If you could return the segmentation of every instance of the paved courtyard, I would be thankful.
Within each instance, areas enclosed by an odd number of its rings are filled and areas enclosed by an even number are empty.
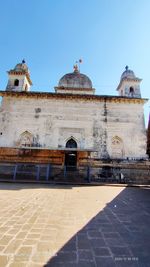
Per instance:
[[[142,267],[150,267],[150,188],[136,188],[108,186],[84,186],[80,187],[76,186],[58,186],[44,185],[0,183],[0,267],[40,267],[45,266],[60,267],[122,267],[126,266],[131,267],[137,266]]]

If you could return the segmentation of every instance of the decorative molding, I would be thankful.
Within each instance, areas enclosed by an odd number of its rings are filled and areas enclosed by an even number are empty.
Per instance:
[[[145,98],[136,98],[117,96],[113,96],[107,95],[109,96],[99,95],[90,95],[72,94],[55,93],[39,92],[28,91],[28,92],[23,91],[19,92],[15,91],[0,91],[0,96],[5,97],[12,97],[31,98],[44,98],[48,99],[52,98],[59,99],[65,99],[74,100],[78,99],[82,100],[93,101],[104,102],[104,101],[108,102],[121,103],[132,103],[137,104],[135,103],[142,104],[143,104],[147,102],[149,100]]]

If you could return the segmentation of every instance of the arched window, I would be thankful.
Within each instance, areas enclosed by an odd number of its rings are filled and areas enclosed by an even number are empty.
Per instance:
[[[66,146],[66,148],[77,148],[77,144],[75,140],[72,138],[71,138],[67,141]]]
[[[129,88],[129,93],[132,98],[134,94],[134,88],[132,87]]]
[[[17,78],[14,82],[14,86],[19,86],[19,80]]]

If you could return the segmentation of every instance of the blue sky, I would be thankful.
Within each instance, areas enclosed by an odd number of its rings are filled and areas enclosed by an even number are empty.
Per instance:
[[[90,77],[97,94],[108,94],[113,95],[117,94],[116,89],[125,66],[128,65],[135,73],[138,77],[143,79],[141,86],[142,97],[146,98],[150,98],[150,14],[150,0],[144,0],[79,0],[28,0],[24,1],[16,0],[6,0],[0,2],[0,9],[1,13],[0,20],[0,86],[1,90],[5,89],[7,82],[7,76],[6,71],[12,68],[24,58],[29,67],[33,84],[32,90],[37,91],[53,91],[53,87],[56,86],[59,80],[64,74],[72,71],[75,61],[82,57],[83,63],[81,66],[81,71]],[[148,120],[149,107],[149,103],[145,105],[145,111],[146,125]]]

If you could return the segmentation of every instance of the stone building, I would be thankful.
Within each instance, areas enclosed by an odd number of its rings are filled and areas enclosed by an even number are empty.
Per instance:
[[[150,116],[149,114],[149,119],[147,133],[147,153],[150,159]]]
[[[65,75],[59,80],[58,84],[55,88],[55,92],[39,92],[29,91],[32,84],[29,71],[25,61],[18,64],[8,72],[8,83],[5,91],[0,91],[2,102],[0,108],[0,160],[6,161],[31,162],[46,162],[63,165],[81,165],[90,161],[90,159],[94,160],[107,159],[146,158],[146,133],[144,119],[143,106],[147,99],[141,98],[141,94],[140,85],[141,79],[135,76],[134,72],[127,67],[122,74],[117,90],[118,95],[113,96],[107,95],[96,95],[90,79],[84,74],[80,73],[76,64],[74,67],[74,71]]]

